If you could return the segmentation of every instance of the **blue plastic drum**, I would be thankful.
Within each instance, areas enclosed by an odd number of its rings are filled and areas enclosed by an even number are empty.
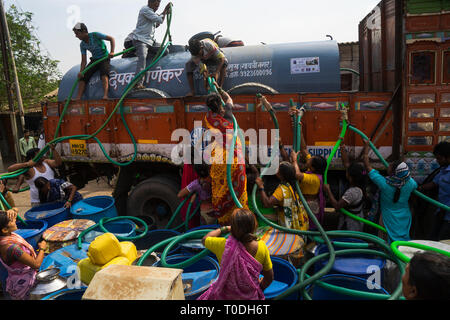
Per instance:
[[[298,281],[298,275],[295,267],[289,262],[281,258],[271,256],[272,264],[273,264],[274,278],[273,282],[264,290],[264,294],[266,299],[272,299],[276,297],[288,289],[294,286]],[[298,293],[294,293],[289,296],[284,299],[286,300],[296,300],[298,296]]]
[[[82,296],[83,296],[87,288],[88,287],[83,287],[79,289],[63,289],[50,294],[41,299],[42,300],[82,300]]]
[[[136,246],[137,250],[146,250],[159,243],[172,237],[180,235],[181,233],[177,231],[169,229],[158,229],[147,232],[144,237],[132,241]],[[176,245],[174,249],[168,253],[172,255],[180,249],[180,245]],[[156,250],[157,252],[162,253],[165,247],[164,246]]]
[[[324,276],[319,279],[326,283],[344,288],[366,292],[382,294],[389,294],[385,289],[381,287],[375,288],[368,288],[367,280],[362,278],[348,275],[340,274],[332,274]],[[352,296],[333,291],[327,288],[323,288],[316,284],[311,284],[313,285],[307,287],[307,291],[313,300],[367,300],[362,297]]]
[[[27,220],[26,225],[20,221],[17,221],[16,224],[19,229],[14,232],[22,237],[36,249],[38,248],[37,243],[40,241],[43,234],[48,228],[48,224],[46,220],[39,220],[35,221]]]
[[[219,277],[219,266],[218,262],[210,257],[207,256],[189,266],[184,268],[182,275],[182,279],[184,288],[184,292],[186,300],[195,300],[210,287],[210,285]],[[177,254],[179,255],[167,256],[167,264],[177,264],[187,260],[193,257],[193,254]],[[159,260],[152,266],[160,267],[161,263]]]
[[[190,253],[197,253],[205,249],[204,245],[202,243],[202,239],[190,239],[180,244],[181,249],[185,252]],[[186,233],[192,232],[200,230],[209,229],[215,230],[221,227],[221,226],[216,224],[214,225],[204,225],[193,228],[187,231]],[[208,255],[217,260],[217,258],[215,254],[211,252]]]
[[[97,223],[103,218],[107,217],[109,218],[118,216],[115,205],[115,201],[113,197],[105,196],[96,196],[94,197],[86,198],[79,201],[72,205],[70,212],[74,220],[75,219],[87,219],[92,220]]]
[[[47,223],[49,228],[58,223],[69,219],[70,213],[69,209],[64,208],[64,202],[55,202],[53,203],[43,204],[32,208],[25,213],[24,216],[26,221],[38,221],[45,220]]]
[[[137,226],[133,221],[126,219],[118,220],[104,223],[104,228],[116,236],[123,237],[134,237],[136,234]],[[83,238],[83,242],[91,243],[94,239],[104,233],[100,227],[100,225],[93,230],[87,233]]]
[[[386,263],[385,259],[374,255],[362,254],[357,254],[353,255],[345,255],[337,256],[333,265],[329,273],[350,275],[366,279],[373,275],[375,271],[380,271],[381,281],[382,281],[383,272],[381,272]],[[324,244],[320,244],[316,249],[315,256],[328,252],[328,247]],[[329,260],[325,258],[316,263],[315,268],[316,272],[324,267]],[[357,239],[346,239],[343,238],[339,239],[333,239],[340,242],[359,242],[364,243],[364,241]],[[336,246],[335,246],[336,251],[344,249]]]

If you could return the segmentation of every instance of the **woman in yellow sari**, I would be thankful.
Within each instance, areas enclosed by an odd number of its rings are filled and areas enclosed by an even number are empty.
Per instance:
[[[205,122],[208,129],[210,129],[212,134],[221,136],[222,140],[215,140],[210,148],[211,152],[211,168],[210,173],[212,180],[212,204],[216,212],[219,224],[227,226],[230,222],[231,214],[237,207],[232,198],[227,181],[227,170],[228,148],[231,146],[233,133],[233,116],[232,112],[233,106],[233,102],[230,96],[218,86],[216,84],[219,94],[213,93],[209,94],[206,100],[206,103],[209,109],[205,117]],[[231,166],[231,176],[233,188],[240,203],[246,210],[248,207],[248,199],[246,186],[247,182],[244,159],[241,142],[237,139],[233,157],[233,162]],[[221,97],[225,103],[223,107]]]

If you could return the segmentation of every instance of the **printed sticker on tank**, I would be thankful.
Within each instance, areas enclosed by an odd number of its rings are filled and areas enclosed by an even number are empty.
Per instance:
[[[303,57],[301,58],[292,58],[291,61],[291,74],[295,74],[314,73],[320,72],[320,62],[319,57]]]

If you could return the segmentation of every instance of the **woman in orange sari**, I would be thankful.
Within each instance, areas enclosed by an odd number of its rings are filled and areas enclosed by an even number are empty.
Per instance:
[[[233,116],[232,112],[233,106],[233,102],[230,96],[215,83],[219,93],[212,93],[207,96],[206,103],[209,109],[205,117],[205,121],[206,125],[213,135],[221,135],[223,141],[215,140],[211,146],[211,168],[210,173],[212,180],[212,204],[216,212],[218,212],[218,222],[222,225],[229,225],[232,212],[238,207],[234,202],[227,184],[227,168],[228,150],[227,146],[231,147],[233,132]],[[233,157],[233,162],[231,166],[231,176],[233,184],[233,188],[239,201],[244,208],[248,209],[248,199],[246,186],[247,182],[245,167],[245,160],[243,155],[241,141],[237,139]],[[226,103],[223,107],[221,98]]]

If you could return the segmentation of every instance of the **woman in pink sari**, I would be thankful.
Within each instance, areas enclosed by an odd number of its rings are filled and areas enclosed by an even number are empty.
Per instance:
[[[17,208],[6,211],[0,211],[0,262],[4,268],[8,271],[8,276],[6,280],[6,290],[12,299],[17,300],[24,300],[28,299],[30,291],[34,285],[36,274],[42,263],[44,256],[44,252],[47,248],[47,244],[44,240],[38,244],[39,248],[39,253],[37,254],[32,246],[25,239],[13,232],[18,229],[16,224]]]
[[[263,291],[270,285],[274,277],[272,265],[269,252],[264,242],[260,240],[258,241],[254,233],[257,227],[257,222],[253,213],[246,209],[237,209],[232,213],[231,220],[231,226],[225,226],[210,232],[204,237],[202,241],[205,247],[217,255],[220,265],[220,271],[218,279],[211,285],[209,289],[198,298],[198,300],[265,300]],[[231,235],[227,239],[219,236],[231,231]],[[259,279],[262,273],[263,278]]]

